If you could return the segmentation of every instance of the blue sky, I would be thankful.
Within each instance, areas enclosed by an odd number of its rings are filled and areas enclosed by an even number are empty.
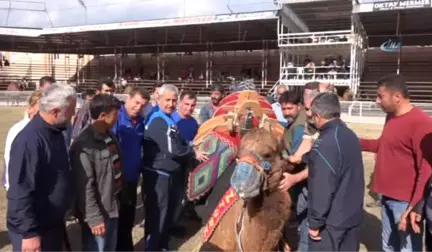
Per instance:
[[[132,21],[158,19],[184,17],[198,16],[220,14],[250,12],[272,10],[278,9],[273,0],[21,0],[0,0],[0,27],[16,27],[39,28],[71,26],[81,25]],[[87,11],[79,2],[82,1],[87,7]]]

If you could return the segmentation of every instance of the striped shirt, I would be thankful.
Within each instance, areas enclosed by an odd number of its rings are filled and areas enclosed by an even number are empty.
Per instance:
[[[120,159],[118,150],[112,138],[108,135],[107,135],[105,139],[105,143],[106,143],[110,152],[110,158],[114,168],[113,170],[114,174],[115,194],[117,194],[121,191],[122,173],[120,163]]]

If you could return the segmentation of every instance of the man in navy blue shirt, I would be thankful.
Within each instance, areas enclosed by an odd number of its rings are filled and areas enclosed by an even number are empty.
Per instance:
[[[141,173],[142,165],[141,165],[143,149],[144,118],[140,115],[142,108],[148,104],[150,98],[148,93],[138,88],[133,88],[130,92],[125,103],[120,110],[118,120],[114,126],[113,131],[117,138],[120,144],[121,151],[124,157],[124,180],[122,184],[122,192],[120,198],[120,207],[118,223],[118,230],[117,251],[133,251],[132,229],[134,224],[137,192],[137,184]]]
[[[177,124],[179,131],[180,137],[188,143],[192,143],[194,138],[197,133],[198,129],[198,123],[194,117],[192,116],[194,112],[197,102],[197,98],[195,93],[191,91],[184,91],[180,97],[180,105],[178,111],[174,112],[172,116],[174,120]]]
[[[39,103],[39,111],[16,137],[11,147],[9,166],[9,179],[10,185],[7,195],[8,202],[7,215],[7,226],[14,251],[27,251],[31,252],[42,251],[61,251],[65,237],[64,228],[64,219],[66,212],[70,206],[71,198],[71,184],[70,165],[65,140],[62,133],[66,128],[75,112],[76,100],[76,92],[71,86],[59,84],[53,84],[43,90]]]
[[[183,91],[180,96],[180,105],[178,111],[174,112],[172,116],[177,125],[179,132],[180,138],[184,140],[187,143],[192,146],[194,137],[197,133],[199,125],[195,118],[192,116],[194,112],[196,106],[197,100],[196,94],[191,91]],[[175,212],[174,223],[175,226],[171,232],[175,235],[180,235],[184,234],[184,227],[179,226],[180,220],[183,215],[184,205],[180,204],[177,208]],[[189,175],[189,169],[194,162],[191,160],[187,160],[184,165],[184,169],[186,177],[184,181],[186,184],[187,178],[188,173]],[[189,216],[195,219],[196,215],[191,204],[191,207],[186,207],[191,211],[188,211]],[[183,199],[184,197],[183,203],[186,199],[184,193]],[[186,188],[185,184],[180,187]]]
[[[320,136],[315,142],[309,154],[308,201],[308,221],[310,242],[308,251],[358,251],[360,243],[360,226],[363,219],[364,173],[360,141],[353,131],[346,126],[340,119],[340,104],[337,95],[328,93],[323,93],[316,96],[311,105],[312,120],[314,124],[320,131]]]

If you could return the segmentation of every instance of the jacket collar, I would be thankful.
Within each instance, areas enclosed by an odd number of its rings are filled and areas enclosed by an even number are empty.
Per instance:
[[[45,129],[52,132],[59,133],[60,133],[68,128],[66,126],[62,127],[52,125],[48,123],[41,117],[39,111],[34,117],[32,120],[38,127]]]
[[[109,136],[112,138],[113,137],[111,132],[109,130],[106,135],[103,135],[97,132],[93,124],[89,124],[88,127],[89,132],[91,135],[90,137],[95,139],[99,141],[103,141],[104,142],[106,138],[107,134]]]
[[[343,123],[341,119],[337,118],[335,119],[333,119],[327,122],[321,127],[320,131],[323,132],[324,132],[333,128],[334,128]]]
[[[126,110],[124,105],[121,106],[119,117],[120,121],[121,122],[125,120],[129,120],[128,121],[132,122],[132,120],[128,114]],[[143,117],[140,115],[138,115],[135,120],[137,121],[137,124],[142,123],[144,121],[144,117]]]

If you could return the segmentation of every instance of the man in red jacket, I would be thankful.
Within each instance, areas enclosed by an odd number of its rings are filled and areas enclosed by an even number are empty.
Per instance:
[[[371,140],[360,139],[362,150],[376,153],[376,159],[372,187],[374,191],[382,195],[382,251],[422,251],[422,245],[421,234],[416,234],[409,229],[401,232],[398,228],[400,221],[404,222],[407,214],[423,197],[426,184],[431,174],[431,164],[426,160],[430,160],[432,145],[431,141],[425,143],[426,136],[432,134],[432,119],[419,108],[413,106],[410,102],[407,87],[403,77],[399,75],[389,75],[379,81],[378,86],[376,102],[387,114],[386,122],[380,138]]]

